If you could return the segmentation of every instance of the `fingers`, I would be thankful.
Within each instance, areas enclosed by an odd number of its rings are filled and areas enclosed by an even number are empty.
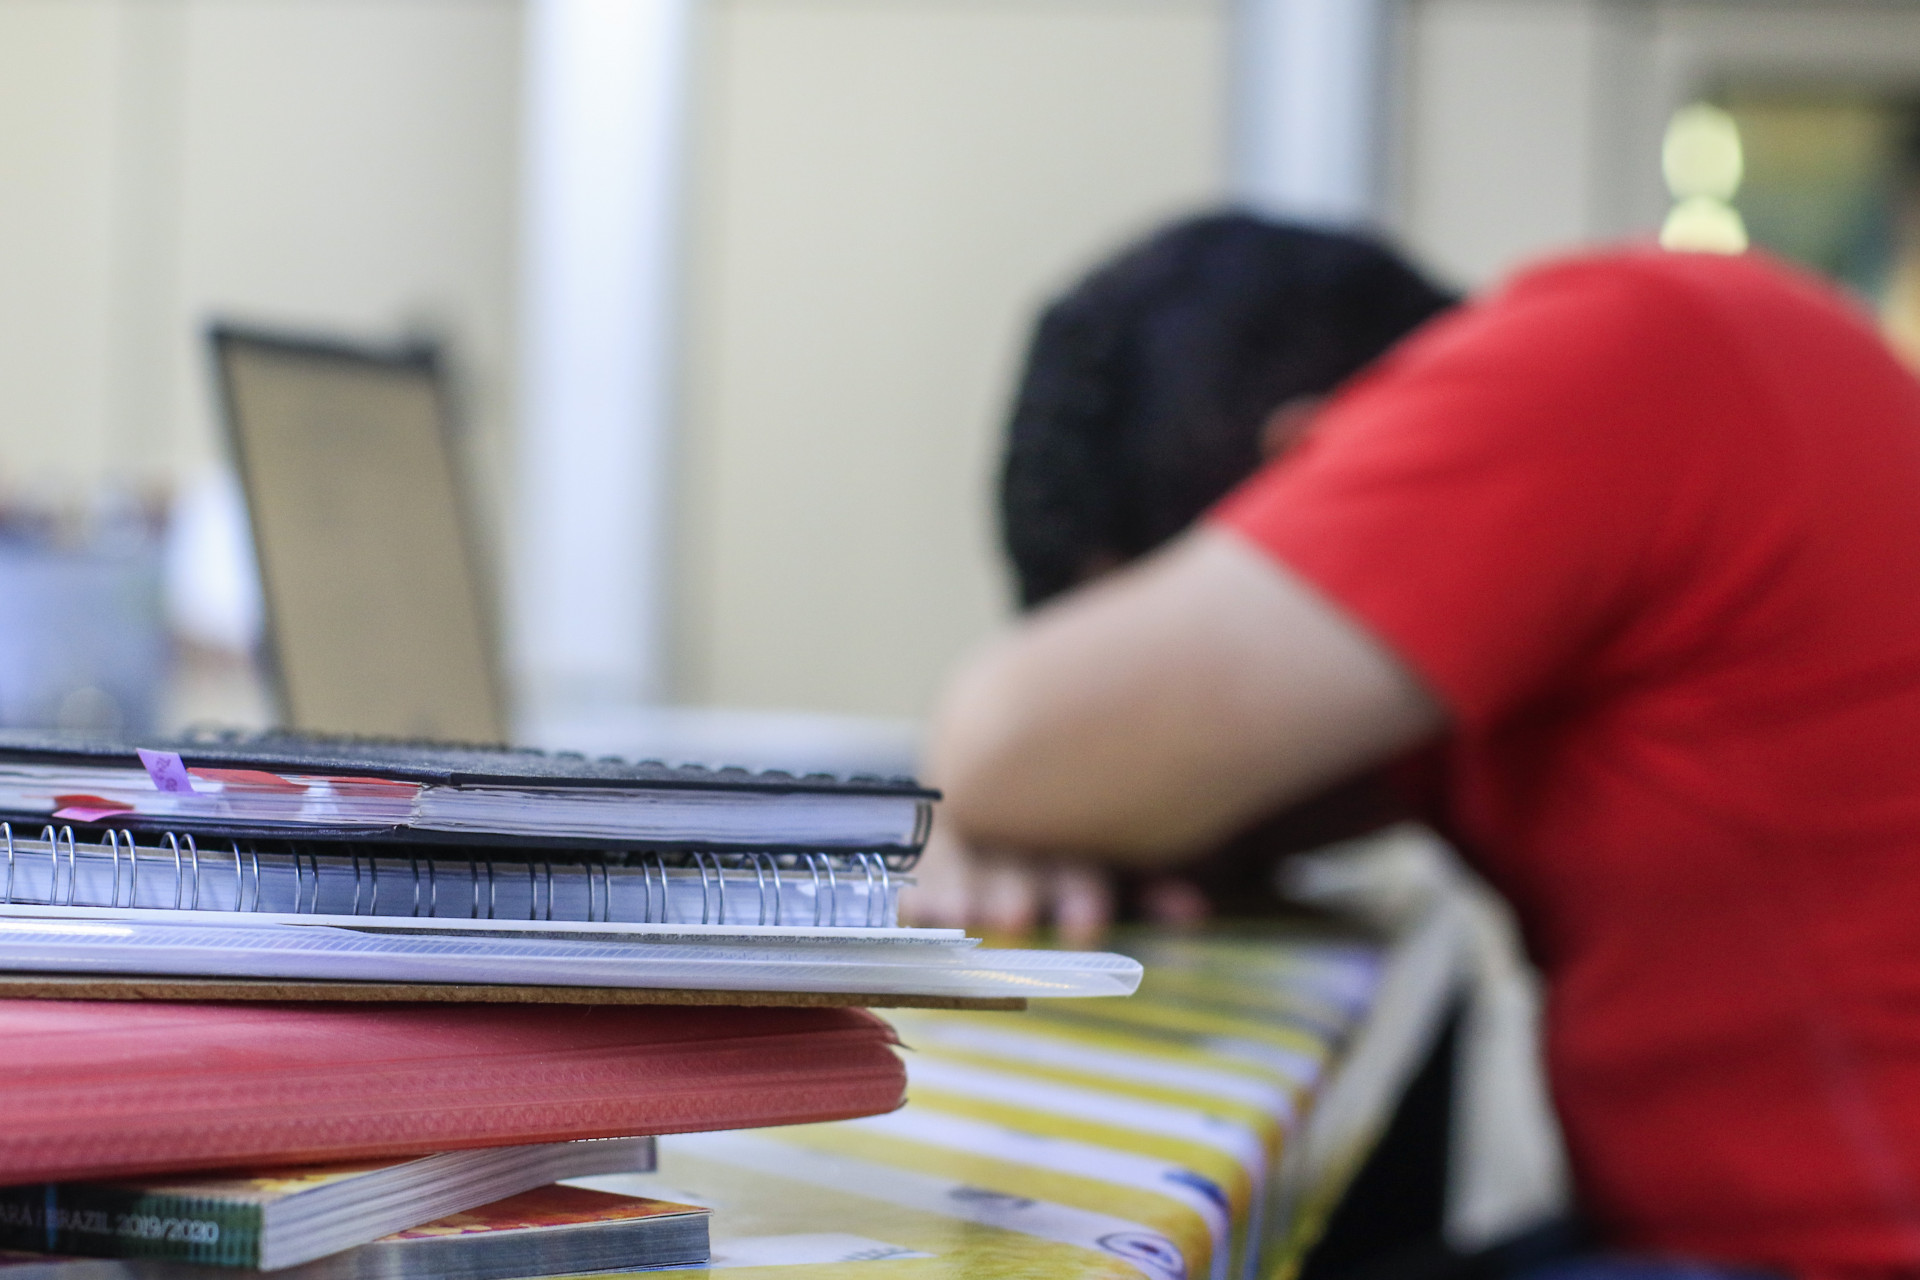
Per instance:
[[[1046,922],[1054,925],[1064,945],[1082,947],[1099,941],[1112,923],[1113,895],[1106,875],[1095,869],[1076,866],[1051,866],[999,857],[979,863],[972,921],[991,933],[1017,937],[1033,933]]]
[[[1092,868],[1045,865],[1003,854],[979,855],[937,828],[913,871],[915,883],[901,891],[899,909],[901,922],[908,926],[969,929],[1014,937],[1029,935],[1049,921],[1056,927],[1065,946],[1087,946],[1098,942],[1113,921],[1113,894],[1106,875]]]
[[[976,874],[972,856],[964,847],[937,825],[913,870],[914,883],[902,888],[899,900],[900,921],[907,926],[942,928],[965,928],[974,923],[973,902]]]
[[[1052,876],[1053,918],[1062,942],[1069,947],[1089,947],[1101,941],[1112,922],[1114,906],[1111,883],[1106,875],[1085,867],[1068,866],[1055,869]]]
[[[1167,877],[1154,880],[1145,887],[1142,897],[1142,908],[1148,919],[1157,924],[1178,927],[1193,927],[1205,922],[1211,914],[1211,906],[1203,893],[1193,883],[1175,878]]]
[[[1043,883],[1037,869],[1027,864],[997,858],[981,867],[974,911],[978,926],[992,932],[1017,936],[1032,933],[1040,923],[1044,899]]]

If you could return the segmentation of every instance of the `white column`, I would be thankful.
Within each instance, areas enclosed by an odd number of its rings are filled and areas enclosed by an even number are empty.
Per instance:
[[[1378,213],[1382,83],[1387,0],[1236,0],[1234,29],[1233,177],[1236,197],[1254,210],[1331,225],[1366,224]]]
[[[678,243],[691,0],[529,0],[525,71],[518,531],[509,636],[524,713],[659,697],[663,687],[668,477],[674,399]]]

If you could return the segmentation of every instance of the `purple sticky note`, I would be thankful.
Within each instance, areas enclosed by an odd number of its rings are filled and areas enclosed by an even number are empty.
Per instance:
[[[162,792],[180,794],[194,794],[194,789],[190,777],[180,755],[176,753],[137,749],[137,753],[157,789]]]

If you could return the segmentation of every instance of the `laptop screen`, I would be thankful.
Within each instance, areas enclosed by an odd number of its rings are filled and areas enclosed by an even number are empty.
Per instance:
[[[477,742],[504,740],[505,721],[488,598],[475,557],[458,468],[450,448],[447,394],[437,361],[426,347],[387,353],[221,327],[213,332],[231,438],[247,495],[283,716],[289,727],[312,731]]]

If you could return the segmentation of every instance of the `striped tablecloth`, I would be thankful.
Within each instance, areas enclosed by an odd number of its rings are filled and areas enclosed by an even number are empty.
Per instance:
[[[780,1280],[1022,1280],[1059,1277],[1234,1278],[1289,1275],[1428,1044],[1458,971],[1458,922],[1435,916],[1391,945],[1292,934],[1202,938],[1135,937],[1123,945],[1147,965],[1141,993],[1128,1000],[1040,1001],[1026,1014],[913,1012],[891,1015],[909,1049],[909,1105],[892,1115],[826,1125],[662,1138],[658,1176],[594,1181],[596,1185],[712,1205],[715,1269],[778,1268]]]

